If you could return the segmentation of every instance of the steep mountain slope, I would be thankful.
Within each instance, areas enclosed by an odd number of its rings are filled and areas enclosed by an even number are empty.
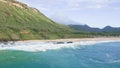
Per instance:
[[[18,2],[14,0],[0,0],[0,40],[19,40],[36,39],[51,39],[60,38],[64,37],[64,34],[67,33],[71,33],[72,30],[69,27],[58,24],[54,22],[45,16],[36,9],[34,8],[29,7],[26,5],[22,3]]]

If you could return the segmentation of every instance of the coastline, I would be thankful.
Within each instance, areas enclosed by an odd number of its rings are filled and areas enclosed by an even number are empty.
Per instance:
[[[111,40],[116,41],[120,41],[120,37],[97,37],[99,38],[95,37],[97,38],[73,38],[65,39],[61,39],[47,40],[24,40],[19,42],[70,42],[68,41],[74,42],[87,41],[113,41]]]
[[[36,42],[49,43],[55,43],[60,44],[58,43],[62,44],[60,43],[65,44],[71,42],[72,43],[76,43],[80,45],[92,45],[100,43],[114,42],[120,42],[120,37],[96,37],[94,38],[74,38],[66,39],[62,39],[48,40],[30,40],[18,41],[21,42],[28,42],[26,43]]]
[[[75,39],[77,38],[69,39],[63,39],[49,40],[31,40],[17,41],[12,44],[11,45],[8,41],[8,44],[2,44],[1,42],[0,46],[0,50],[18,50],[23,51],[34,52],[45,51],[50,50],[54,50],[64,48],[73,48],[74,49],[78,47],[78,46],[87,45],[92,45],[100,43],[113,42],[120,42],[120,38],[119,37],[117,38],[113,37],[109,38],[104,38],[106,37],[102,38],[81,38]]]

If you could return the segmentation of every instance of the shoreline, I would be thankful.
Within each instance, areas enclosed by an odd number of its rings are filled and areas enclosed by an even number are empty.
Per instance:
[[[120,37],[100,37],[98,38],[73,38],[65,39],[61,39],[47,40],[29,40],[17,41],[18,42],[74,42],[87,41],[112,41],[110,40],[116,41],[120,41]]]
[[[31,40],[17,41],[15,43],[11,44],[3,45],[5,44],[0,44],[1,48],[0,46],[0,50],[18,50],[23,51],[34,52],[45,51],[50,50],[54,50],[64,48],[73,48],[74,49],[78,47],[78,46],[87,45],[92,45],[101,43],[112,42],[120,42],[120,38],[119,37],[117,38],[86,38],[74,39],[76,38],[72,39],[63,39],[49,40]]]

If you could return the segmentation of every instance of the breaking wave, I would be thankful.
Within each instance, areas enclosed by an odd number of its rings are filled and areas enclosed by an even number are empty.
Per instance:
[[[110,40],[108,41],[85,41],[73,42],[69,43],[65,42],[60,43],[52,42],[25,42],[21,41],[12,43],[10,42],[6,43],[8,44],[2,43],[0,43],[0,50],[18,50],[27,51],[34,52],[43,51],[52,50],[64,48],[77,48],[78,46],[87,45],[92,45],[100,43],[113,42],[118,42],[114,40]]]

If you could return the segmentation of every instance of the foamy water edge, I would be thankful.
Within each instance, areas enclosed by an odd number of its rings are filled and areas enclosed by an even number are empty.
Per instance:
[[[23,41],[16,42],[13,44],[9,44],[3,47],[4,44],[0,44],[0,50],[18,50],[23,51],[34,52],[45,51],[50,50],[54,50],[64,48],[74,48],[74,49],[78,47],[78,46],[87,45],[92,45],[101,43],[114,42],[120,42],[120,40],[109,40],[101,41],[97,41],[93,40],[95,41],[79,41],[71,43],[57,44],[52,43],[54,42],[21,42]]]

